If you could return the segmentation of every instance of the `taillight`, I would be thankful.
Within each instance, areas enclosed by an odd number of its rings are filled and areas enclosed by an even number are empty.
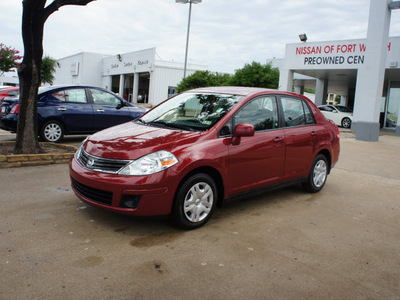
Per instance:
[[[340,132],[338,126],[336,126],[337,130],[337,136],[339,140],[340,138]]]
[[[19,104],[15,104],[17,105],[14,105],[10,111],[11,114],[18,114],[19,112]]]

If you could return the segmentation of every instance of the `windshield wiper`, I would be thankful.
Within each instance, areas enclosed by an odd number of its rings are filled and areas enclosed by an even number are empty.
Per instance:
[[[189,126],[173,123],[171,123],[163,121],[153,121],[146,124],[151,125],[153,125],[158,126],[156,125],[161,125],[161,127],[168,128],[168,127],[171,128],[182,129],[190,131],[196,131],[195,129]]]

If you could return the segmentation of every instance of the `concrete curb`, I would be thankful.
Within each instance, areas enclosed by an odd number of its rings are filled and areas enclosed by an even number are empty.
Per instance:
[[[51,164],[68,163],[73,156],[77,148],[78,147],[73,146],[60,144],[50,143],[42,143],[45,144],[50,144],[55,147],[62,149],[65,149],[65,153],[53,153],[31,154],[20,154],[4,155],[0,155],[0,169],[17,167],[32,166]],[[1,142],[0,144],[16,144],[12,141],[10,142]]]

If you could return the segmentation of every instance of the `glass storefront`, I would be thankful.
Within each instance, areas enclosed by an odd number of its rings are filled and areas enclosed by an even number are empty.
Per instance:
[[[130,101],[128,102],[132,102],[133,96],[133,86],[134,74],[126,74],[124,77],[124,90],[123,97],[124,99]]]
[[[117,94],[119,93],[120,79],[120,75],[113,75],[112,78],[111,91]]]
[[[139,81],[138,102],[141,103],[148,103],[149,90],[150,80],[150,73],[140,73],[139,76]]]
[[[148,103],[149,92],[150,82],[150,73],[145,72],[143,73],[136,73],[136,75],[132,73],[130,74],[124,74],[122,82],[121,81],[121,75],[112,75],[111,78],[112,83],[111,86],[111,90],[115,93],[119,94],[120,88],[120,84],[123,84],[122,89],[122,95],[119,95],[130,102],[133,102],[134,97],[133,92],[134,94],[134,76],[138,76],[138,94],[137,103]]]
[[[385,128],[395,129],[397,125],[399,115],[400,101],[400,82],[393,82],[393,81],[389,83],[387,98],[386,97],[387,100],[385,104],[385,118],[384,120]]]

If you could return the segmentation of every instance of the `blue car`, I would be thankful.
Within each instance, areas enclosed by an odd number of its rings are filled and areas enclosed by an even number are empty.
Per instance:
[[[64,135],[81,134],[90,134],[109,127],[133,120],[145,113],[147,109],[143,107],[131,104],[117,95],[105,89],[88,86],[64,86],[62,87],[43,87],[39,88],[38,101],[38,126],[39,130],[38,134],[41,140],[49,142],[57,142],[61,141]],[[0,107],[0,128],[12,132],[16,132],[19,108],[19,103],[18,98],[4,98]]]

